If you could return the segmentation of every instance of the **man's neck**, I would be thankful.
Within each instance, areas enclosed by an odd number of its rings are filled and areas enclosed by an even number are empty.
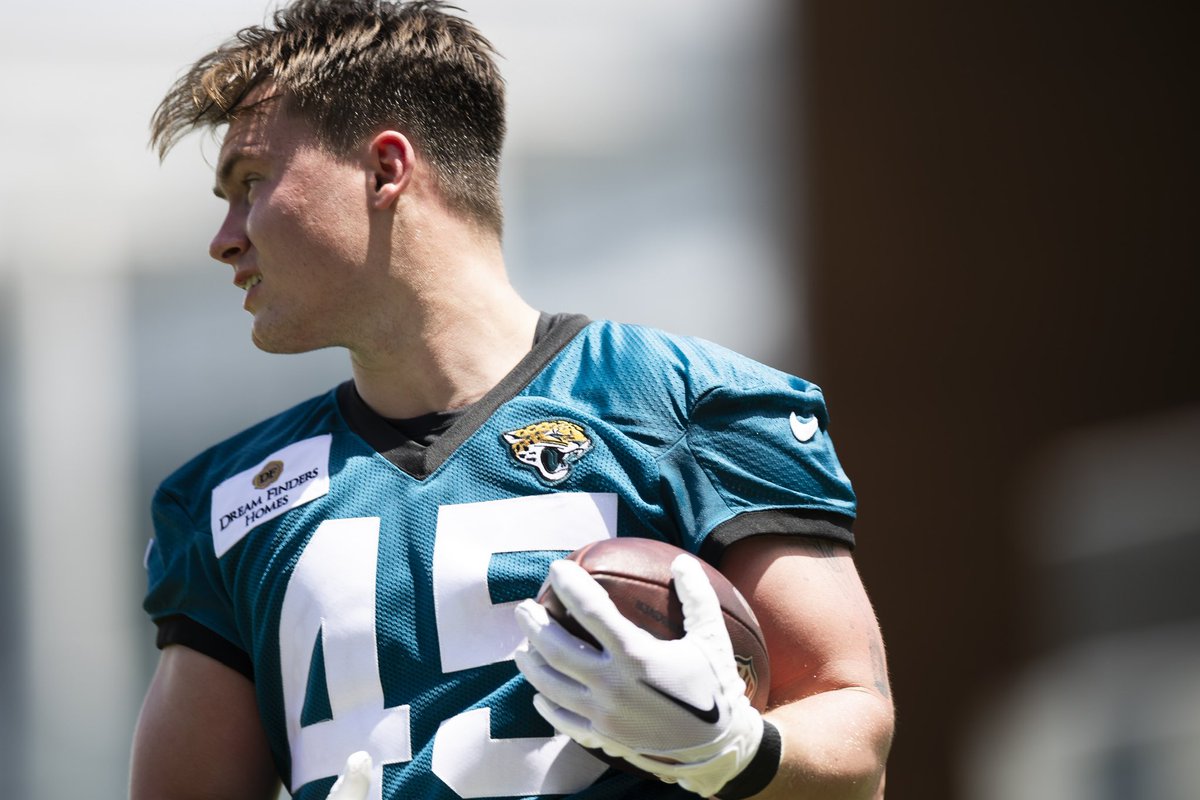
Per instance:
[[[351,352],[354,378],[359,395],[375,412],[387,418],[400,419],[461,408],[478,400],[505,377],[531,349],[539,314],[519,297],[508,280],[498,235],[482,229],[445,207],[430,181],[420,179],[420,172],[389,213],[380,216],[376,235],[387,240],[388,264],[362,302],[361,316],[348,345]]]
[[[474,285],[477,291],[460,303],[432,302],[400,320],[396,331],[386,344],[351,351],[353,374],[358,393],[369,407],[386,418],[403,419],[440,411],[452,411],[476,402],[506,376],[531,349],[540,312],[529,307],[504,280],[489,288]]]

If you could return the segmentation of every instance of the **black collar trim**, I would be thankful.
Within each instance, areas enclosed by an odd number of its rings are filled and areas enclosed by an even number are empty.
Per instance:
[[[451,454],[489,419],[501,405],[515,397],[591,320],[585,316],[574,314],[542,315],[533,347],[511,372],[477,402],[468,408],[434,441],[427,447],[413,441],[366,405],[358,393],[352,379],[337,387],[336,396],[340,410],[350,429],[396,467],[418,480],[422,480],[434,472]]]

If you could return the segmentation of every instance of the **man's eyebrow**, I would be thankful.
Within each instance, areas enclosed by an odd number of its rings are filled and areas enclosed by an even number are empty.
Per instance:
[[[216,184],[213,188],[213,192],[218,198],[223,199],[227,198],[221,187],[226,185],[237,164],[248,157],[246,153],[238,151],[233,153],[229,156],[220,164],[217,175]]]

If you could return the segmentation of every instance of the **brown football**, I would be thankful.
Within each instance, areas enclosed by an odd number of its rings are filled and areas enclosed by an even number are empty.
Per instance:
[[[571,553],[568,558],[580,564],[607,592],[620,612],[641,628],[661,639],[678,639],[684,636],[682,607],[674,589],[670,566],[676,555],[687,552],[669,543],[649,539],[628,537],[608,539],[588,544]],[[761,629],[750,606],[736,588],[718,571],[707,563],[701,563],[718,596],[741,676],[746,684],[746,692],[753,706],[760,711],[765,710],[770,683],[770,671],[767,651]],[[552,616],[574,634],[599,648],[599,644],[569,614],[547,583],[538,598]]]

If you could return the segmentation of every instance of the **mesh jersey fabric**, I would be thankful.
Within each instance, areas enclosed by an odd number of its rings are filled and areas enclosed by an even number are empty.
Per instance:
[[[246,653],[252,663],[258,705],[280,775],[298,799],[324,798],[347,754],[361,748],[373,752],[381,798],[532,797],[565,795],[580,800],[690,796],[681,789],[610,770],[548,727],[531,706],[532,691],[510,660],[519,639],[511,605],[535,594],[550,561],[588,542],[615,535],[665,540],[715,562],[725,545],[765,531],[829,537],[851,546],[855,498],[827,434],[828,418],[820,388],[706,342],[632,325],[574,318],[538,342],[526,360],[414,461],[410,450],[387,452],[335,390],[296,406],[203,452],[164,481],[151,504],[156,536],[147,558],[148,589],[143,606],[155,621],[186,618]],[[791,415],[818,421],[816,433],[803,443],[792,433]]]

